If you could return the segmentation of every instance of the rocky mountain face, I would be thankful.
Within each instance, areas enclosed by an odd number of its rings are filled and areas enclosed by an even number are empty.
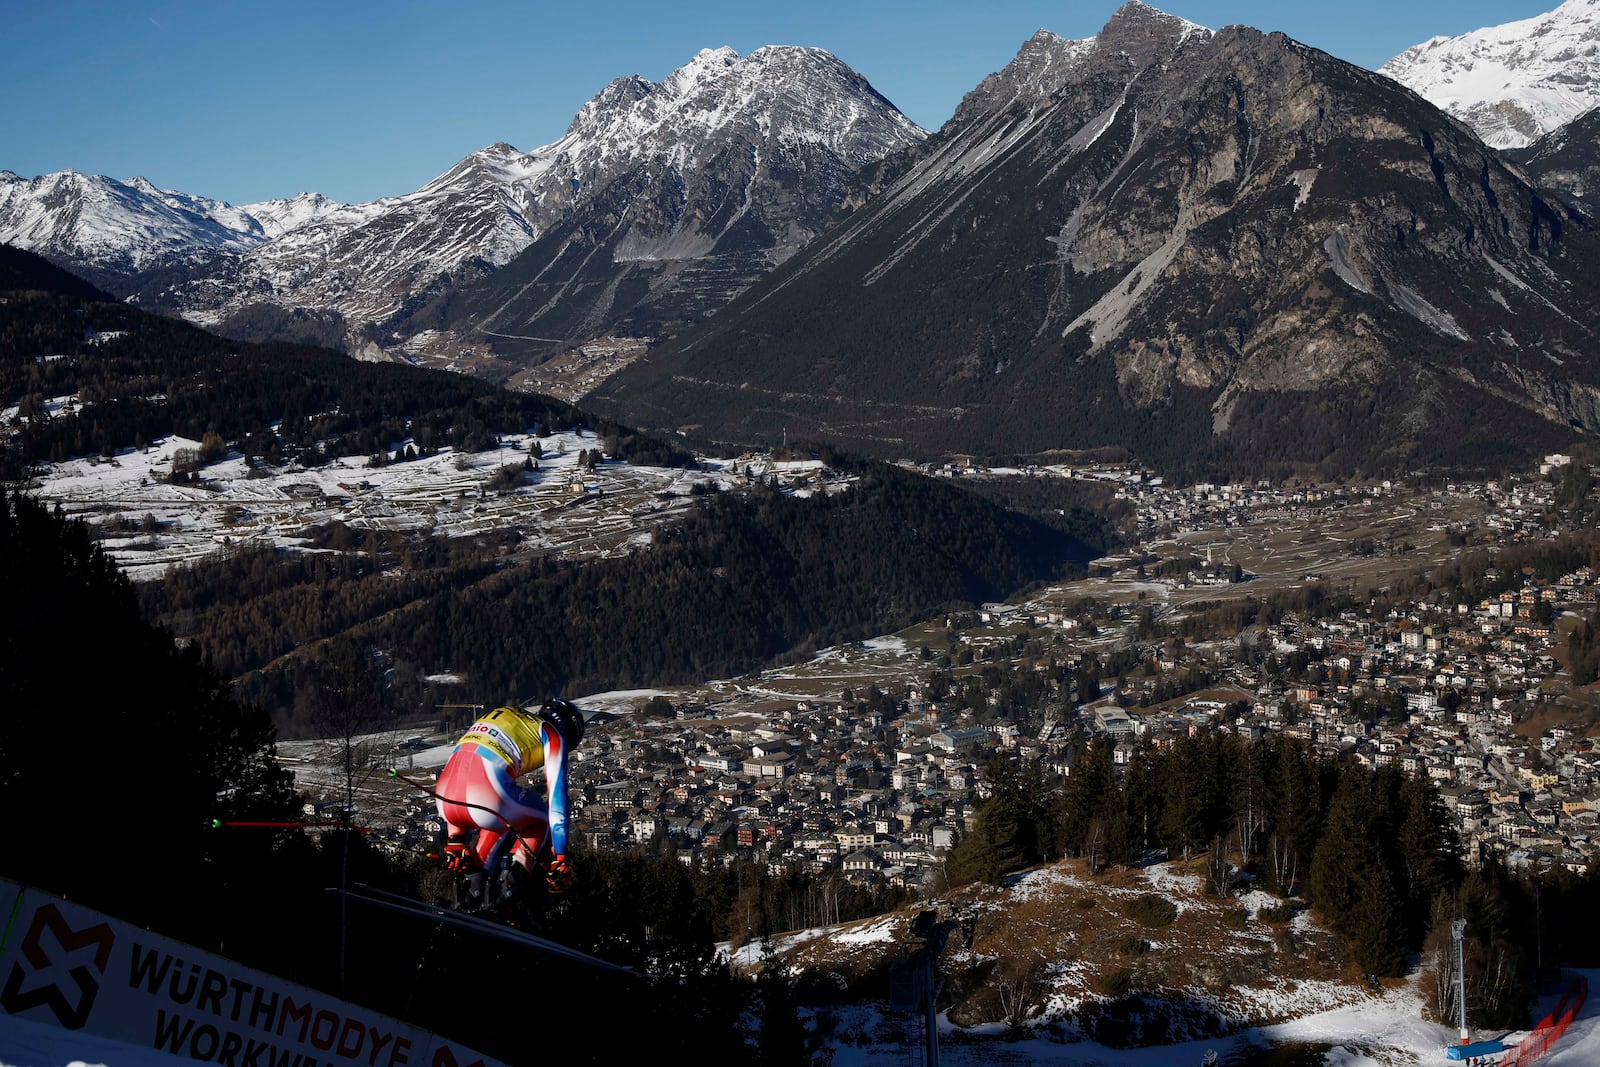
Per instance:
[[[791,255],[835,217],[858,170],[927,136],[846,66],[821,49],[768,46],[742,58],[731,49],[706,50],[659,84],[635,76],[615,81],[581,109],[563,138],[528,153],[500,143],[474,153],[414,193],[353,205],[274,202],[256,207],[254,240],[219,246],[203,265],[149,273],[135,286],[141,303],[181,310],[189,318],[240,337],[293,336],[455,358],[465,348],[512,348],[512,358],[539,357],[566,343],[616,331],[653,333],[664,325],[697,320]]]
[[[1504,156],[1523,167],[1536,185],[1559,190],[1585,202],[1591,213],[1600,212],[1600,109],[1593,109],[1569,123],[1550,132],[1524,148],[1507,150]]]
[[[1556,9],[1539,16],[1450,37],[1436,37],[1404,51],[1380,68],[1380,72],[1402,83],[1447,112],[1467,122],[1487,144],[1497,148],[1522,148],[1600,103],[1600,0],[1567,0]]]
[[[536,235],[541,199],[535,180],[549,170],[549,163],[502,143],[477,151],[413,193],[360,204],[340,205],[296,225],[291,211],[282,216],[287,229],[237,256],[215,258],[203,268],[177,278],[155,276],[142,280],[140,302],[176,309],[200,324],[243,336],[281,336],[282,313],[295,311],[326,316],[350,329],[397,316],[419,289],[438,284],[454,272],[492,269],[512,260]]]
[[[707,50],[658,85],[637,77],[615,81],[581,110],[564,139],[533,154],[551,165],[539,188],[549,211],[528,248],[503,268],[427,301],[393,328],[394,335],[425,335],[434,345],[441,335],[486,348],[513,365],[538,360],[569,345],[603,335],[650,336],[702,319],[794,253],[839,216],[862,168],[919,142],[926,136],[856,74],[826,52],[811,48],[765,47],[743,58],[729,48]]]
[[[1595,356],[1600,245],[1582,218],[1544,199],[1470,131],[1395,83],[1281,36],[1235,27],[1213,34],[1135,3],[1122,8],[1094,40],[1067,47],[1037,37],[939,132],[896,183],[701,327],[612,378],[588,401],[654,427],[734,441],[822,436],[888,455],[1015,452],[1120,444],[1173,469],[1277,472],[1301,468],[1390,471],[1565,443],[1573,425],[1600,426]]]
[[[1093,76],[1095,62],[1123,62],[1130,71],[1141,70],[1168,55],[1176,44],[1193,36],[1209,38],[1211,30],[1158,11],[1134,0],[1119,11],[1103,35],[1083,40],[1068,40],[1042,28],[1022,46],[1015,58],[1001,71],[987,76],[958,106],[949,126],[958,127],[1016,106],[1031,109],[1050,102],[1060,89]]]

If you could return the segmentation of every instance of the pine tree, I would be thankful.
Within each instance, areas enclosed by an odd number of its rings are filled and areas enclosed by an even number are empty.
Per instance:
[[[1460,836],[1432,780],[1409,776],[1402,785],[1399,798],[1403,812],[1396,840],[1403,879],[1403,908],[1410,940],[1418,941],[1427,934],[1434,901],[1460,882],[1462,877]]]
[[[1399,934],[1404,928],[1399,899],[1394,889],[1388,868],[1380,863],[1371,863],[1357,871],[1356,884],[1357,895],[1351,912],[1346,921],[1355,959],[1364,974],[1392,977],[1404,974],[1408,940]]]
[[[1340,776],[1339,784],[1331,803],[1325,828],[1311,861],[1307,886],[1314,906],[1334,930],[1348,939],[1354,939],[1358,924],[1358,915],[1368,888],[1364,870],[1377,861],[1367,836],[1370,820],[1368,783],[1360,769],[1347,769]]]
[[[1097,820],[1106,820],[1118,798],[1112,745],[1101,739],[1096,739],[1074,760],[1069,774],[1056,794],[1053,819],[1055,834],[1053,845],[1054,855],[1083,855],[1090,838],[1091,828]]]

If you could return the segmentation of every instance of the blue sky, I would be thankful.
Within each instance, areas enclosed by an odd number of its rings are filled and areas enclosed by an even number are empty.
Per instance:
[[[1038,27],[1078,39],[1098,32],[1119,0],[854,0],[767,0],[550,2],[302,0],[157,0],[0,0],[0,25],[10,101],[0,112],[0,166],[27,177],[69,168],[126,179],[140,174],[160,186],[242,203],[312,190],[349,202],[411,191],[477,148],[502,140],[528,150],[559,137],[579,107],[613,78],[634,73],[658,81],[702,48],[730,45],[743,54],[767,43],[825,47],[857,70],[917,123],[935,129],[982,76],[1003,66]],[[1369,68],[1423,39],[1537,15],[1558,0],[1436,0],[1267,3],[1256,0],[1173,0],[1152,5],[1212,28],[1241,23],[1286,34]]]

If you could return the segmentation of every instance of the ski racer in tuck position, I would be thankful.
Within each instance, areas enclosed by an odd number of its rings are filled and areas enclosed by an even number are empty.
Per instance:
[[[516,883],[534,876],[547,841],[552,855],[545,875],[549,891],[559,894],[571,887],[572,875],[567,853],[568,790],[567,773],[569,754],[583,740],[584,717],[569,701],[549,700],[536,711],[507,705],[479,717],[459,740],[437,783],[437,811],[449,827],[445,855],[447,868],[462,876],[459,902],[469,907],[492,903],[493,877],[500,875],[499,896],[503,901]],[[546,798],[516,784],[517,777],[543,768]]]

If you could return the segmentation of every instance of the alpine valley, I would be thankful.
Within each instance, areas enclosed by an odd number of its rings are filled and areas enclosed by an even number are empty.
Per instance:
[[[1419,44],[1376,73],[1274,32],[1200,26],[1131,0],[1082,41],[1040,30],[927,132],[830,53],[804,46],[704,49],[661,80],[612,80],[544,147],[490,143],[414,191],[355,204],[312,193],[239,205],[133,178],[0,171],[0,591],[0,891],[10,918],[0,944],[0,1064],[141,1063],[81,1037],[212,1063],[735,1063],[815,1065],[946,1064],[1428,1064],[1512,1044],[1507,1063],[1600,1063],[1600,924],[1600,134],[1599,0],[1570,0],[1541,18]],[[509,704],[534,710],[555,696],[577,704],[493,766],[493,795],[452,777]],[[443,822],[452,808],[485,816],[470,843]],[[476,70],[484,21],[458,22]]]
[[[1563,448],[1600,423],[1600,370],[1596,366],[1600,254],[1582,158],[1595,144],[1590,115],[1559,126],[1591,99],[1597,0],[1571,0],[1539,19],[1417,45],[1383,68],[1417,91],[1273,32],[1199,27],[1132,1],[1086,41],[1039,31],[930,137],[831,54],[803,46],[705,50],[660,82],[620,77],[582,108],[563,138],[527,153],[501,142],[474,153],[416,192],[348,206],[312,194],[246,206],[69,172],[28,179],[0,172],[0,238],[39,252],[121,296],[239,338],[323,343],[361,357],[445,367],[561,398],[696,445],[820,438],[881,456],[1031,455],[1059,449],[1105,449],[1186,474],[1395,473],[1441,464],[1483,467]],[[1480,91],[1488,64],[1525,84],[1516,138],[1472,116],[1510,112]],[[1552,79],[1564,86],[1561,107],[1533,108]]]

